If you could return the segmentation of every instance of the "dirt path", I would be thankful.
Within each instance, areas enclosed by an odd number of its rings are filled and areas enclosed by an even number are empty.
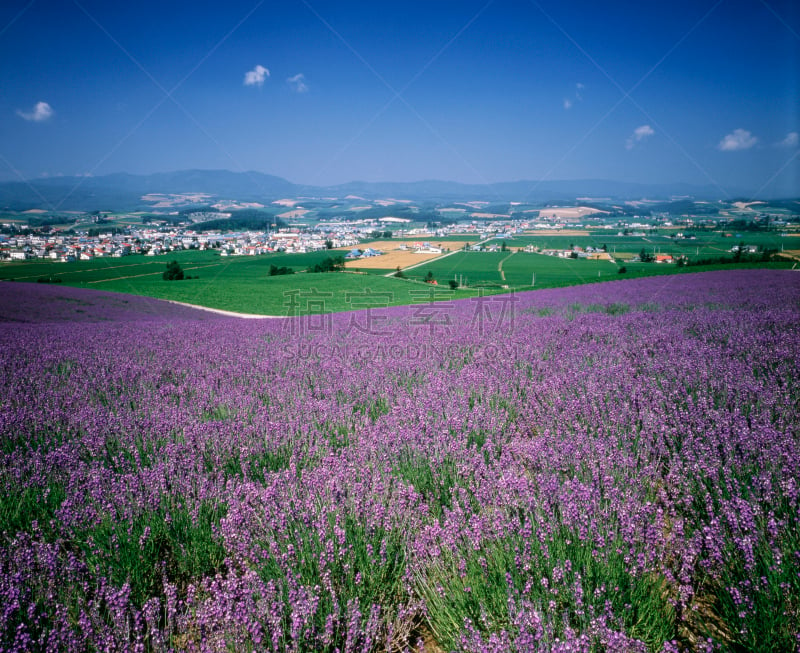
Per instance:
[[[241,313],[219,309],[172,300],[165,300],[164,301],[174,304],[214,313],[226,316],[247,319],[284,319],[288,316],[280,316],[255,314]]]
[[[512,252],[498,263],[498,271],[500,274],[501,280],[506,281],[505,273],[502,269],[502,267],[503,263],[513,256],[516,252]]]

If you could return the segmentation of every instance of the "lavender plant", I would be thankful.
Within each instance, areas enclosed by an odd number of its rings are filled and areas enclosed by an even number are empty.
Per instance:
[[[141,651],[559,651],[798,650],[800,615],[800,274],[747,270],[620,281],[519,295],[289,320],[243,321],[136,297],[35,284],[6,284],[0,308],[0,651],[88,650]]]

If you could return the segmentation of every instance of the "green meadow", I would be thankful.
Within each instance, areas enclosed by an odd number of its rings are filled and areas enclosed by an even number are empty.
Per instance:
[[[781,236],[781,232],[774,231],[732,232],[728,237],[724,233],[678,228],[667,230],[660,229],[653,233],[646,233],[642,236],[618,235],[618,230],[605,230],[591,231],[587,236],[573,236],[524,234],[503,240],[496,240],[498,244],[505,242],[507,247],[515,249],[531,245],[544,249],[565,249],[571,246],[600,248],[605,244],[609,253],[618,255],[622,253],[638,254],[643,248],[651,253],[655,251],[677,255],[685,255],[691,258],[701,258],[722,255],[729,252],[732,247],[741,243],[775,250],[800,248],[800,236]],[[677,239],[672,237],[678,233],[694,234],[694,239]]]
[[[270,315],[280,315],[334,312],[374,307],[414,304],[472,297],[482,291],[475,289],[461,289],[437,288],[414,280],[363,274],[355,271],[311,274],[302,271],[329,256],[326,252],[303,254],[279,254],[249,257],[221,257],[214,251],[185,251],[158,257],[131,256],[118,258],[100,258],[90,262],[59,263],[55,262],[21,262],[0,265],[0,280],[35,282],[40,279],[56,280],[66,285],[147,296],[237,312]],[[176,259],[186,274],[194,278],[177,281],[165,281],[162,276],[168,262]],[[271,265],[293,268],[296,274],[269,276]]]
[[[615,262],[603,260],[571,259],[532,253],[507,251],[503,252],[460,252],[447,257],[436,259],[404,273],[407,278],[423,280],[430,271],[439,284],[445,284],[452,278],[474,287],[482,287],[486,289],[521,289],[560,287],[613,280],[632,277],[651,276],[732,268],[733,264],[716,264],[680,268],[674,264]],[[739,263],[735,267],[792,267],[787,263]],[[498,269],[502,261],[502,269]]]
[[[682,267],[673,264],[630,262],[630,258],[642,251],[687,256],[691,261],[730,255],[730,248],[741,243],[775,250],[800,248],[800,239],[774,232],[733,235],[698,233],[694,240],[673,239],[669,233],[660,232],[643,236],[622,236],[598,231],[587,236],[539,236],[533,234],[489,242],[507,246],[505,251],[489,252],[457,251],[403,271],[403,278],[396,278],[392,269],[311,274],[304,271],[331,255],[326,251],[303,254],[273,254],[250,257],[221,257],[217,251],[183,251],[158,257],[132,256],[117,258],[98,258],[93,261],[66,263],[43,261],[7,262],[0,265],[0,280],[57,282],[67,285],[153,297],[237,312],[272,315],[321,313],[472,297],[480,293],[566,286],[636,277],[734,268],[733,263]],[[616,261],[562,258],[522,251],[528,244],[544,249],[564,249],[572,246],[601,248],[604,244]],[[190,279],[169,282],[161,278],[167,263],[176,259]],[[792,261],[765,263],[735,263],[735,267],[792,267]],[[295,274],[270,276],[270,266],[293,268]],[[462,282],[463,286],[451,291],[449,281]],[[423,282],[431,277],[438,283],[435,287]]]

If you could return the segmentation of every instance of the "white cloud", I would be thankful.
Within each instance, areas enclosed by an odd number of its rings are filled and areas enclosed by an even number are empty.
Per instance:
[[[308,92],[309,88],[305,81],[305,76],[301,73],[300,73],[288,78],[287,81],[295,92],[300,93]]]
[[[563,100],[563,107],[566,111],[572,108],[576,101],[582,101],[583,99],[581,94],[581,90],[585,88],[584,84],[580,83],[576,83],[575,88],[574,99],[566,97]]]
[[[47,102],[41,101],[36,103],[31,112],[25,112],[21,110],[17,110],[17,114],[25,120],[29,121],[40,122],[46,121],[53,116],[55,112]]]
[[[800,142],[800,135],[796,132],[789,132],[784,139],[777,143],[778,147],[792,148],[797,147]]]
[[[636,144],[653,135],[655,132],[650,125],[643,125],[636,128],[631,135],[626,140],[626,149],[632,149]]]
[[[718,145],[718,149],[722,151],[737,151],[749,149],[757,143],[758,139],[748,131],[740,128],[725,136]]]
[[[254,69],[245,73],[244,82],[244,86],[262,86],[266,78],[270,76],[270,73],[268,69],[261,65],[256,65]]]

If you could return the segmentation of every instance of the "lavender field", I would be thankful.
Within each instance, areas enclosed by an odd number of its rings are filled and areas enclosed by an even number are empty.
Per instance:
[[[140,298],[33,284],[3,283],[0,304],[0,651],[669,651],[688,650],[787,651],[800,649],[800,272],[744,270],[641,279],[455,302],[278,320],[238,320]]]

